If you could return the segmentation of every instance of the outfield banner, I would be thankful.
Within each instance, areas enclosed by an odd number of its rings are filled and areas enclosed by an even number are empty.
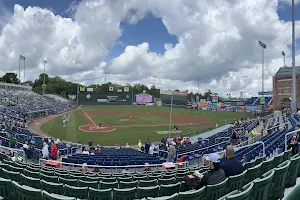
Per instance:
[[[129,87],[124,87],[124,92],[129,92]]]
[[[122,92],[122,89],[118,88],[117,91],[118,92]]]
[[[264,97],[260,97],[260,103],[261,105],[265,105],[265,98]]]
[[[114,87],[112,86],[110,86],[109,89],[110,92],[113,92],[114,91]]]
[[[173,91],[175,92],[171,92],[171,95],[176,96],[187,96],[187,92],[177,92]]]
[[[93,92],[93,88],[87,88],[87,92]]]
[[[79,92],[85,92],[85,87],[81,86],[79,90],[81,91]]]
[[[172,95],[172,91],[166,91],[160,90],[160,94],[165,95]]]

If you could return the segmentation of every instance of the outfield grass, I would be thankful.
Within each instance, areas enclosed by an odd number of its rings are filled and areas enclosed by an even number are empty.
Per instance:
[[[152,127],[118,128],[114,131],[106,133],[102,132],[96,133],[90,133],[79,130],[79,126],[88,124],[83,115],[79,114],[80,110],[71,112],[71,117],[67,124],[67,127],[63,128],[61,118],[57,117],[45,123],[41,128],[43,132],[54,137],[73,142],[83,143],[86,144],[90,138],[93,140],[94,144],[107,145],[123,145],[127,143],[132,144],[137,144],[139,139],[143,142],[148,139],[152,141],[160,141],[162,137],[167,136],[156,133],[156,131],[167,131],[169,126]],[[101,123],[114,126],[121,125],[147,124],[151,125],[156,124],[169,124],[169,119],[168,119],[154,115],[142,113],[137,113],[132,116],[136,118],[136,120],[132,120],[120,122],[118,120],[125,116],[129,116],[126,114],[116,114],[100,115],[90,114],[89,116],[97,123],[101,122]],[[220,112],[202,111],[178,108],[173,108],[173,113],[183,116],[191,116],[214,121],[218,121],[220,126],[224,124],[224,120],[231,121],[245,117],[249,117],[249,115],[245,113],[228,113]],[[132,106],[90,106],[82,108],[84,111],[101,110],[140,110],[152,112],[162,112],[169,113],[171,108],[165,107],[154,107]],[[181,134],[198,130],[204,128],[211,127],[215,127],[214,123],[210,125],[186,126],[179,127]],[[172,121],[171,124],[177,123],[176,121]]]

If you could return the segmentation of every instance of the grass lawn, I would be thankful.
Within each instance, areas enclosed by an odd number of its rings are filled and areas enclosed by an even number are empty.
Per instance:
[[[133,127],[129,128],[118,128],[114,131],[105,133],[106,132],[92,133],[84,132],[78,129],[82,125],[86,125],[87,122],[83,115],[78,110],[70,113],[71,117],[67,123],[67,127],[62,127],[62,121],[60,117],[57,117],[45,123],[41,128],[44,133],[63,140],[74,142],[82,143],[86,144],[90,138],[93,140],[94,144],[107,145],[123,145],[127,143],[132,144],[137,144],[139,139],[143,142],[148,139],[152,141],[160,141],[162,137],[168,136],[156,133],[156,131],[166,131],[170,128],[166,126]],[[212,120],[212,124],[204,125],[178,126],[181,133],[186,133],[209,127],[215,127],[215,121],[219,121],[219,125],[223,125],[225,120],[229,121],[250,116],[246,113],[230,113],[220,112],[202,111],[178,108],[173,108],[173,113],[182,116],[190,116],[203,119]],[[131,115],[136,119],[125,121],[118,121],[121,119],[128,116],[128,114],[109,114],[105,115],[93,114],[89,114],[95,123],[100,123],[114,126],[125,125],[135,125],[139,124],[144,125],[165,124],[169,124],[169,119],[155,115],[144,113],[136,113]],[[141,110],[143,111],[169,113],[171,108],[165,107],[154,107],[132,106],[88,106],[83,108],[84,111],[107,110]],[[177,121],[172,120],[171,124],[177,123]]]

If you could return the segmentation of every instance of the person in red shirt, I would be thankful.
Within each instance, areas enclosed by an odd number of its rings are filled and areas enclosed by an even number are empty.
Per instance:
[[[54,141],[56,142],[52,144],[51,151],[51,158],[54,160],[58,159],[57,158],[57,148],[56,143],[58,142]]]

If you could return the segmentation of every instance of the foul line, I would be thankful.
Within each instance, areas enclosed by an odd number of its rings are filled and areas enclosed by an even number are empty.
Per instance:
[[[81,109],[83,108],[80,108],[80,109],[90,121],[92,123],[94,123],[92,124],[96,127],[98,127],[96,123],[90,118],[86,112]]]
[[[113,128],[109,130],[107,130],[95,131],[98,129],[92,130],[85,130],[81,129],[82,126],[86,126],[84,125],[83,125],[79,127],[79,131],[80,130],[84,132],[89,132],[98,133],[102,133],[103,132],[104,133],[111,132],[116,130],[116,128]]]

